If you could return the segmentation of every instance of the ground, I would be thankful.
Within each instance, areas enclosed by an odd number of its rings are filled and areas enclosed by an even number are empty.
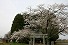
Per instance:
[[[19,43],[0,43],[0,45],[27,45],[29,44]]]

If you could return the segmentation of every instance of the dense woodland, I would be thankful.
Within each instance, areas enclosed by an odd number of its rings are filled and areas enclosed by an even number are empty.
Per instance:
[[[47,6],[47,8],[44,8],[46,7],[42,4],[38,6],[37,7],[36,9],[32,9],[30,6],[28,9],[28,11],[22,13],[18,13],[15,17],[12,24],[10,33],[6,34],[5,37],[7,37],[10,41],[13,40],[15,42],[24,42],[28,43],[28,42],[30,39],[29,35],[30,37],[30,34],[34,33],[38,33],[39,35],[39,33],[44,34],[48,34],[48,40],[51,41],[55,41],[59,38],[59,34],[65,35],[62,33],[66,33],[67,35],[68,31],[68,19],[67,21],[68,17],[68,5],[60,4],[56,4],[55,2],[55,4]]]

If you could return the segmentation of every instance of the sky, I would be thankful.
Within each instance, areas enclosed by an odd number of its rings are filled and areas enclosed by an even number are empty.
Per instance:
[[[11,29],[12,22],[16,14],[23,12],[28,9],[26,8],[30,6],[33,8],[34,8],[38,5],[41,4],[45,4],[46,7],[47,5],[57,3],[62,4],[60,3],[68,4],[68,0],[0,0],[0,37],[3,37],[6,33],[10,31]],[[61,35],[60,38],[62,37]]]

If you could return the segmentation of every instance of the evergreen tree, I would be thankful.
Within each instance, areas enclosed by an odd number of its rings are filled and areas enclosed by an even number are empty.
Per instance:
[[[11,35],[14,31],[18,31],[20,28],[20,30],[23,29],[24,24],[24,20],[23,15],[19,14],[17,14],[14,19],[13,22],[11,29]]]

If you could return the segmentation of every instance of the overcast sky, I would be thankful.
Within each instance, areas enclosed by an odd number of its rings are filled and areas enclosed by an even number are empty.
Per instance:
[[[49,4],[59,3],[60,4],[61,3],[68,4],[68,0],[0,0],[0,37],[3,37],[5,33],[6,34],[9,30],[10,31],[12,23],[12,22],[14,18],[17,13],[23,12],[28,9],[26,8],[30,6],[32,7],[33,7],[33,8],[40,4],[45,4],[45,6]]]

